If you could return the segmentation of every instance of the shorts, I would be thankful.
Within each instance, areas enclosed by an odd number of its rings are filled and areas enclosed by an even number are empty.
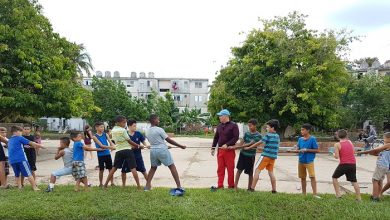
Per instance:
[[[6,157],[3,146],[0,144],[0,163],[2,161],[6,161]]]
[[[237,164],[236,168],[239,170],[244,170],[244,173],[250,175],[254,174],[253,173],[253,171],[255,160],[255,156],[246,156],[242,154],[240,154]]]
[[[124,149],[126,150],[121,150],[116,152],[114,162],[114,167],[118,169],[122,168],[123,169],[131,171],[132,169],[136,168],[136,164],[134,155],[133,151],[129,149]]]
[[[169,150],[166,148],[160,148],[156,149],[151,149],[150,152],[150,156],[151,166],[154,167],[160,166],[162,164],[166,166],[170,166],[170,165],[174,164],[174,162],[171,155]]]
[[[298,166],[298,174],[299,178],[304,179],[306,179],[308,173],[310,178],[315,178],[315,175],[314,162],[312,162],[307,164],[303,163],[299,163]]]
[[[75,179],[76,180],[83,179],[81,178],[87,177],[87,174],[85,165],[84,161],[74,161],[72,165],[72,175]]]
[[[32,175],[32,173],[28,162],[26,161],[21,161],[23,162],[19,162],[12,164],[11,165],[14,171],[15,177],[20,177],[20,174],[25,177],[28,177]]]
[[[35,149],[25,149],[25,152],[27,159],[28,162],[32,171],[36,171],[37,170],[36,163],[36,154]]]
[[[352,182],[357,182],[356,173],[356,164],[339,164],[337,168],[335,170],[332,176],[332,178],[334,178],[336,179],[344,175],[346,175],[346,177],[347,181]]]
[[[259,161],[260,163],[257,168],[259,170],[267,169],[269,172],[273,172],[274,165],[275,163],[275,159],[270,158],[265,156],[260,156],[258,163]]]
[[[136,171],[143,173],[147,171],[146,170],[143,159],[142,157],[135,157],[136,163]],[[124,162],[123,166],[122,167],[121,173],[128,173],[132,171],[128,168],[127,162]]]
[[[111,155],[105,155],[101,156],[98,156],[99,171],[100,169],[101,171],[105,169],[105,168],[109,170],[111,170],[113,166],[112,161]]]
[[[376,166],[372,179],[378,181],[382,181],[385,177],[389,170],[389,168],[387,167]]]
[[[8,176],[9,175],[9,171],[10,165],[8,159],[8,157],[6,157],[5,166],[5,175]]]
[[[64,168],[53,171],[52,174],[54,176],[57,178],[62,177],[60,176],[72,175],[72,171],[73,171],[72,167],[64,167]]]

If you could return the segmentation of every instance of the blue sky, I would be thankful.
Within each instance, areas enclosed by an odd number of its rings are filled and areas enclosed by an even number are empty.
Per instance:
[[[347,28],[353,30],[355,34],[363,36],[360,41],[352,44],[349,59],[372,56],[378,56],[382,63],[390,58],[390,1],[335,0],[321,1],[297,0],[275,0],[271,1],[251,0],[198,0],[194,1],[186,0],[139,0],[38,0],[44,6],[44,13],[51,21],[55,30],[70,40],[85,44],[92,58],[96,70],[120,71],[122,76],[128,76],[132,71],[141,72],[155,72],[155,77],[197,77],[213,79],[215,71],[227,62],[230,56],[230,47],[238,45],[245,39],[245,35],[238,34],[261,26],[258,17],[265,18],[271,18],[275,16],[283,16],[295,10],[308,15],[307,22],[310,28],[319,30]]]

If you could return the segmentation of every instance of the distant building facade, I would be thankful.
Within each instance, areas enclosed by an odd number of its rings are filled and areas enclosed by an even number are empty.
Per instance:
[[[388,60],[383,64],[382,64],[377,60],[375,60],[371,65],[371,66],[365,61],[364,61],[357,66],[352,68],[353,73],[357,76],[362,76],[368,74],[376,75],[381,76],[390,76],[390,60]]]
[[[113,74],[109,71],[96,71],[96,77],[105,78],[122,82],[125,85],[127,93],[131,96],[146,100],[153,91],[157,92],[160,96],[164,97],[166,93],[170,92],[172,95],[177,107],[182,110],[186,107],[191,109],[195,108],[200,109],[202,113],[207,112],[207,105],[209,90],[209,79],[193,78],[156,78],[153,72],[146,73],[141,71],[138,75],[136,72],[132,72],[127,76],[122,76],[117,70]],[[92,77],[83,77],[83,84],[86,88],[91,87]]]

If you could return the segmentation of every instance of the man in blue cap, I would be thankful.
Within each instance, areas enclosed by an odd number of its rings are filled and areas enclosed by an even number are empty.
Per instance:
[[[224,109],[217,114],[221,123],[217,127],[212,146],[211,151],[211,155],[214,156],[215,152],[215,148],[218,146],[217,160],[218,164],[217,175],[218,173],[218,188],[224,188],[224,183],[225,169],[227,169],[228,177],[228,188],[234,188],[234,169],[235,155],[235,151],[233,147],[239,139],[239,130],[237,124],[231,121],[230,120],[230,112],[226,109]],[[214,189],[216,188],[212,187]]]

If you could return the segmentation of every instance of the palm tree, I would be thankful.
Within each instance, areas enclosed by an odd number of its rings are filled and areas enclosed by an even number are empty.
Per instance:
[[[200,109],[191,109],[190,111],[188,107],[186,107],[179,115],[178,126],[181,133],[181,128],[184,127],[188,129],[193,129],[193,128],[206,122],[205,116],[206,117],[207,117],[207,113],[204,113],[202,114]]]
[[[88,77],[91,77],[91,69],[93,72],[94,68],[92,64],[92,60],[90,56],[86,51],[86,49],[84,45],[83,44],[79,44],[79,54],[76,58],[77,68],[77,70],[81,77],[83,76],[83,71],[85,71],[86,72]]]

